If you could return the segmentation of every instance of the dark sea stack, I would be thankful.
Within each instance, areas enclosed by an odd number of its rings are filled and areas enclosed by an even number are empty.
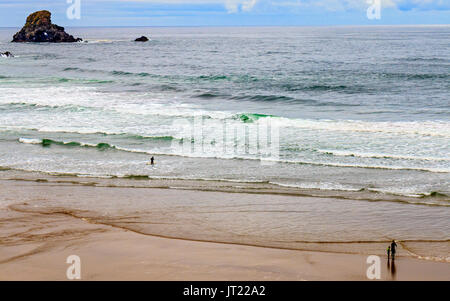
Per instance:
[[[134,40],[137,42],[146,42],[150,40],[146,37],[145,36],[141,36],[141,37]]]
[[[0,57],[14,57],[14,56],[11,52],[7,51],[3,53],[0,53]]]
[[[79,38],[75,38],[64,31],[64,27],[59,26],[51,23],[51,12],[44,10],[30,14],[27,19],[25,26],[18,32],[14,36],[12,42],[49,42],[53,43],[72,42],[78,42],[83,40]]]

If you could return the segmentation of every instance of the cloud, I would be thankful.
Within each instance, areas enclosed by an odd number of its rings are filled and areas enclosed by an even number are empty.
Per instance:
[[[357,9],[366,9],[372,2],[372,0],[274,0],[270,1],[266,0],[259,0],[261,1],[268,2],[274,7],[282,7],[294,9],[303,9],[305,10],[315,8],[323,9],[329,11],[345,11]],[[394,8],[402,11],[417,10],[425,11],[426,10],[450,10],[450,0],[380,0],[382,8]]]
[[[146,3],[158,5],[165,5],[170,6],[175,5],[194,6],[211,5],[222,6],[230,13],[234,13],[247,12],[251,11],[259,4],[267,10],[283,7],[289,12],[289,8],[293,10],[315,8],[324,9],[330,11],[344,11],[356,9],[367,9],[369,0],[81,0],[90,3],[106,3],[110,4],[115,3]],[[383,8],[391,7],[402,11],[417,10],[450,10],[450,0],[380,0]],[[0,6],[8,6],[37,4],[35,0],[0,0]],[[52,3],[64,6],[66,1],[62,0],[43,0],[38,3],[42,5]]]
[[[246,17],[254,17],[258,16],[262,18],[275,15],[292,17],[301,16],[321,18],[326,14],[330,16],[327,12],[332,12],[334,16],[341,16],[346,18],[352,14],[360,13],[361,16],[365,16],[365,12],[373,0],[81,0],[85,14],[100,15],[101,10],[107,15],[128,14],[138,17],[144,13],[150,16],[163,15],[170,17],[186,15],[209,16],[221,16],[230,20],[236,20],[242,15]],[[450,11],[450,0],[380,0],[382,9],[391,9],[392,14],[404,12],[436,11],[441,21],[445,19],[445,11]],[[15,18],[9,14],[20,12],[26,13],[31,10],[36,10],[46,8],[56,12],[63,11],[67,5],[65,0],[0,0],[0,21]]]
[[[246,12],[251,11],[256,4],[257,4],[258,0],[226,0],[225,2],[225,6],[228,12],[231,13],[236,13],[240,11]]]
[[[280,1],[274,0],[270,3],[275,6],[281,6],[295,8],[293,7],[305,9],[304,10],[316,8],[325,10],[330,11],[336,11],[361,10],[365,10],[373,2],[370,0],[284,0]],[[395,7],[394,0],[380,0],[382,8]]]
[[[450,10],[450,0],[394,0],[395,3],[397,8],[402,11],[419,10]]]
[[[111,0],[117,2],[144,2],[158,4],[174,4],[195,5],[216,4],[223,5],[229,13],[247,12],[253,9],[253,7],[261,0]],[[107,0],[96,0],[99,1],[109,1]]]

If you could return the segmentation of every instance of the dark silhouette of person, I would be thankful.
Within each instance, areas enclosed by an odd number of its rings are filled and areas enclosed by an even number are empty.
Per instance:
[[[389,245],[387,249],[387,252],[388,262],[390,258],[391,249]]]
[[[393,261],[395,259],[396,249],[397,245],[395,241],[396,240],[393,240],[390,246],[392,258]]]
[[[151,162],[151,165],[154,165],[154,158],[152,155],[150,162],[151,160],[150,164]]]

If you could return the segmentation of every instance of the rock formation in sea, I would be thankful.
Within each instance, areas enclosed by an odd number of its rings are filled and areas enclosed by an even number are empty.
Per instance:
[[[141,37],[136,39],[135,41],[140,42],[146,42],[150,40],[145,36],[141,36]]]
[[[65,42],[77,42],[83,40],[79,38],[75,38],[64,31],[64,27],[59,26],[51,23],[51,12],[44,10],[35,12],[28,16],[26,23],[22,29],[14,35],[12,42],[50,42],[54,43]]]
[[[14,56],[11,52],[7,51],[3,53],[0,53],[0,57],[14,57]]]

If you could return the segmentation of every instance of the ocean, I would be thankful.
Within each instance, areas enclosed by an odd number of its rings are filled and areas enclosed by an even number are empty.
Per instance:
[[[17,28],[0,28],[0,52],[11,51],[15,58],[0,58],[0,170],[41,172],[54,175],[151,180],[156,179],[178,179],[267,184],[304,190],[312,194],[322,191],[337,196],[350,192],[378,199],[406,198],[414,204],[402,204],[400,210],[428,210],[436,213],[435,223],[421,225],[429,232],[419,239],[435,239],[445,243],[443,253],[448,253],[450,187],[450,26],[381,26],[377,27],[348,27],[138,28],[68,28],[69,33],[82,38],[84,42],[72,44],[19,44],[9,43]],[[143,34],[151,40],[145,44],[132,41]],[[156,163],[153,167],[147,164],[153,155]],[[442,227],[433,233],[435,225]]]

